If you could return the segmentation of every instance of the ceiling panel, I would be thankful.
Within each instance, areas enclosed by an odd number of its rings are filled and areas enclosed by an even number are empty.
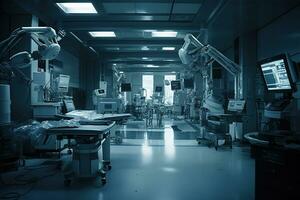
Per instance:
[[[132,2],[124,3],[110,2],[112,3],[103,3],[103,6],[106,13],[111,14],[159,14],[168,14],[170,13],[172,4],[170,3],[136,3]]]
[[[172,14],[196,14],[201,6],[201,4],[187,3],[175,3],[173,9]]]
[[[75,22],[73,21],[80,22],[91,22],[97,20],[99,20],[99,22],[108,21],[116,22],[137,21],[168,21],[169,19],[169,15],[161,14],[154,15],[148,14],[128,14],[124,13],[122,14],[103,14],[95,16],[69,16],[64,16],[64,22]]]
[[[39,17],[43,22],[45,18],[49,19],[45,23],[51,25],[57,25],[67,32],[72,32],[79,38],[77,43],[86,47],[92,47],[103,56],[103,62],[134,65],[138,68],[142,66],[152,70],[146,65],[151,64],[162,67],[181,64],[177,52],[184,42],[183,37],[188,33],[192,33],[196,32],[196,36],[202,25],[192,23],[196,14],[201,6],[203,0],[106,0],[73,0],[76,1],[92,1],[98,12],[98,15],[67,15],[61,12],[55,5],[58,0],[27,0],[26,2],[22,0],[15,0],[33,14]],[[117,38],[93,38],[87,33],[90,31],[115,31]],[[179,33],[176,38],[152,38],[151,31],[175,31]],[[161,47],[176,47],[175,51],[163,51]],[[74,39],[72,35],[68,34],[73,42]],[[71,0],[59,0],[63,2]],[[111,57],[104,57],[108,54]]]
[[[170,3],[136,3],[136,13],[143,14],[149,13],[154,14],[169,14],[171,11],[172,4]]]
[[[298,0],[263,0],[265,1],[257,0],[245,0],[241,1],[229,0],[223,7],[208,26],[209,30],[209,40],[210,44],[222,50],[229,48],[232,46],[234,39],[243,34],[247,32],[252,31],[258,30],[274,20],[289,10],[299,5],[300,1]]]
[[[185,15],[181,14],[180,15],[178,14],[174,15],[171,15],[170,21],[171,19],[171,21],[184,22],[192,22],[195,16],[196,15],[187,14],[183,14]]]
[[[124,14],[125,13],[130,14],[135,13],[135,4],[133,3],[118,3],[115,2],[111,3],[103,3],[103,6],[106,13],[115,14],[122,14],[120,13]]]

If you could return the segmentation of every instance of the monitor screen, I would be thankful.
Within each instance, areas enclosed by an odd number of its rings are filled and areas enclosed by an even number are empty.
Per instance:
[[[195,88],[194,87],[194,79],[190,78],[192,79],[184,79],[184,88],[191,89]]]
[[[171,81],[171,90],[180,90],[181,88],[181,84],[180,80],[174,80],[176,81]]]
[[[158,93],[163,91],[163,87],[161,86],[157,86],[156,85],[155,92],[159,92]]]
[[[283,56],[278,56],[270,59],[266,59],[265,61],[260,62],[260,67],[268,90],[271,91],[288,91],[292,89],[291,81],[289,72],[288,63],[285,57]]]
[[[99,94],[104,94],[105,92],[105,90],[101,89],[99,89],[97,90]]]
[[[71,99],[65,99],[63,102],[65,112],[67,113],[68,112],[74,111],[75,110],[75,106],[73,100]]]
[[[121,92],[130,92],[131,90],[131,84],[129,83],[122,83],[121,86]]]
[[[66,75],[64,75],[60,74],[58,77],[58,87],[68,87],[69,86],[70,76]]]
[[[104,109],[109,110],[111,110],[113,106],[112,104],[104,104]]]

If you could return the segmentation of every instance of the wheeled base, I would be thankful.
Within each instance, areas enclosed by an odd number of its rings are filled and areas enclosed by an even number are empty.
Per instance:
[[[110,171],[112,168],[110,161],[103,161],[103,170],[106,171]]]
[[[75,178],[76,177],[74,173],[69,173],[71,174],[65,174],[64,177],[64,184],[65,186],[69,186],[73,183],[72,182]],[[99,170],[97,173],[97,177],[94,178],[100,177],[101,184],[104,185],[107,183],[106,174],[107,173],[103,170]]]
[[[221,146],[227,146],[231,148],[232,150],[232,139],[231,135],[227,133],[228,134],[214,134],[214,136],[212,140],[212,144],[214,144],[215,150],[218,150],[219,146],[220,148],[219,141],[220,140],[225,140],[225,143]]]
[[[227,133],[222,134],[218,133],[214,133],[210,132],[208,133],[208,137],[207,139],[211,142],[207,145],[210,147],[214,146],[217,151],[220,146],[221,148],[221,145],[219,145],[219,141],[221,140],[225,140],[225,142],[222,146],[226,146],[231,148],[232,150],[232,144],[233,144],[231,135]]]

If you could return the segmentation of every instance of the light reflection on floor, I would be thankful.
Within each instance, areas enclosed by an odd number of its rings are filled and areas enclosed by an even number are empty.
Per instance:
[[[176,145],[179,140],[183,145],[185,143],[184,140],[191,144],[191,140],[192,141],[195,141],[198,136],[199,132],[192,127],[186,122],[184,120],[178,121],[173,120],[169,119],[165,119],[162,127],[158,127],[154,125],[153,127],[145,127],[145,123],[142,121],[129,121],[126,125],[120,126],[116,129],[116,135],[121,138],[126,142],[122,144],[127,144],[142,145],[144,146],[146,140],[148,145],[153,145],[155,144],[168,146],[166,152],[171,155],[174,150],[174,146]],[[175,127],[177,128],[173,130],[172,126]],[[192,143],[193,145],[197,143]]]
[[[147,132],[144,132],[144,144],[143,142],[141,150],[142,152],[142,161],[145,165],[146,164],[152,161],[152,148],[149,144],[149,142]]]
[[[174,137],[174,133],[173,129],[169,127],[165,127],[164,136],[164,143],[165,155],[167,159],[172,160],[173,160],[175,156],[175,152]]]

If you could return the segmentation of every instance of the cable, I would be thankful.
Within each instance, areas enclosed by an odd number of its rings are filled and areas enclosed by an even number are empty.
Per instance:
[[[0,42],[0,46],[1,46],[10,40],[17,35],[15,34],[21,30],[21,28],[17,28],[19,29],[14,30],[8,38]]]
[[[17,175],[13,178],[14,182],[15,183],[5,183],[2,177],[0,176],[0,183],[6,186],[23,186],[30,185],[29,189],[22,193],[13,191],[11,192],[7,192],[1,195],[0,194],[0,199],[3,200],[17,200],[31,192],[34,188],[36,184],[37,183],[42,180],[49,177],[56,175],[58,172],[58,170],[54,169],[54,172],[43,176],[35,176],[29,173],[33,171],[35,172],[40,169],[44,169],[55,166],[56,168],[56,165],[46,165],[40,164],[38,165],[34,165],[26,167],[23,168],[23,170],[28,173],[22,173]]]
[[[11,49],[16,45],[17,45],[22,38],[21,36],[23,36],[23,33],[18,35],[10,41],[9,42],[2,50],[0,54],[1,57],[0,58],[1,60],[8,54],[10,49]]]

